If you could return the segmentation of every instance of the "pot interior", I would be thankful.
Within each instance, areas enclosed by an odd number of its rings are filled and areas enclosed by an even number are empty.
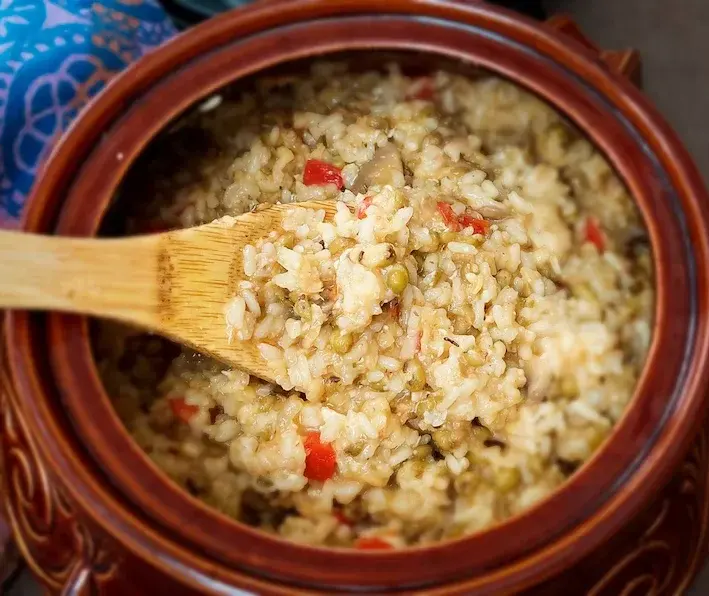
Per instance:
[[[469,415],[463,424],[427,425],[416,413],[433,393],[417,394],[406,421],[420,432],[418,467],[434,470],[453,465],[444,493],[454,493],[446,505],[433,508],[440,524],[421,522],[398,546],[455,538],[485,528],[487,524],[451,522],[451,513],[467,499],[469,508],[479,507],[492,490],[501,495],[488,512],[490,526],[522,511],[525,494],[552,491],[580,468],[609,433],[627,406],[650,344],[654,306],[653,267],[647,232],[627,190],[605,159],[567,118],[559,119],[528,93],[484,69],[453,60],[425,61],[419,53],[347,53],[327,57],[332,66],[309,60],[286,64],[219,90],[174,121],[152,141],[130,169],[101,228],[102,236],[142,233],[199,224],[252,209],[256,203],[306,198],[296,193],[297,179],[309,154],[343,161],[324,131],[320,139],[293,124],[293,112],[305,113],[310,102],[322,114],[329,104],[357,134],[371,134],[378,127],[392,139],[405,127],[438,117],[435,128],[406,159],[407,187],[424,184],[415,171],[427,146],[432,159],[445,160],[438,177],[457,181],[449,192],[467,192],[453,168],[486,173],[504,191],[532,192],[541,209],[547,208],[545,195],[561,196],[550,208],[569,212],[562,220],[578,243],[592,245],[562,258],[578,260],[573,274],[551,274],[576,308],[609,310],[598,321],[627,316],[615,329],[608,357],[633,373],[616,374],[610,366],[590,381],[577,371],[552,377],[512,358],[528,376],[523,399],[541,402],[528,415],[538,417],[547,410],[567,418],[564,429],[546,430],[529,452],[514,443],[504,425]],[[273,487],[279,472],[265,470],[261,476],[246,471],[233,452],[246,441],[258,440],[263,450],[273,441],[273,428],[248,428],[245,420],[257,402],[275,396],[274,411],[296,394],[255,383],[254,401],[231,395],[241,389],[217,388],[224,376],[224,366],[153,335],[97,321],[94,331],[95,358],[121,417],[153,460],[188,492],[245,523],[311,543],[344,547],[391,530],[359,501],[333,499],[333,507],[315,518],[339,520],[325,538],[290,528],[311,521],[306,506]],[[399,104],[416,113],[400,124],[390,111],[383,119],[361,102],[362,95],[391,92],[391,78],[414,91],[399,97]],[[259,180],[261,187],[246,198],[244,189],[257,178],[244,174],[243,155],[254,155],[263,148],[262,169],[271,173],[280,150],[291,158],[283,181]],[[577,383],[588,382],[586,391],[603,395],[589,415],[597,417],[594,423],[565,412],[565,408],[588,406]],[[467,84],[470,101],[487,115],[453,133],[455,120],[475,119],[475,111],[456,87]],[[613,272],[606,259],[621,258],[627,274],[605,285],[594,283]],[[622,314],[602,292],[637,301],[637,311]],[[394,500],[397,496],[397,477],[407,473],[402,463],[383,480]],[[447,157],[462,141],[464,132],[477,135],[466,156]],[[505,185],[503,177],[512,173],[516,159],[524,161],[526,173]],[[349,440],[339,453],[346,459],[363,440]],[[189,402],[185,409],[202,422],[187,422],[175,403]],[[225,492],[223,478],[249,486]],[[470,497],[469,483],[481,484],[479,497]],[[383,489],[365,485],[363,500]],[[420,505],[413,494],[406,522]],[[347,85],[364,88],[355,98],[348,95]],[[587,352],[580,351],[575,367],[583,368]],[[428,289],[429,293],[450,286],[450,279]],[[277,81],[265,93],[260,86],[268,79]],[[316,80],[311,86],[299,89],[299,80]],[[469,325],[466,331],[481,339],[480,330]],[[301,434],[313,429],[294,420]],[[635,288],[625,295],[618,292],[622,284]],[[396,65],[396,75],[387,74],[386,64]],[[419,253],[423,274],[426,249]],[[287,453],[275,467],[287,466]],[[206,414],[195,405],[204,399]],[[406,151],[406,138],[396,144]],[[347,135],[347,128],[329,134]],[[521,117],[506,117],[517,110]],[[507,349],[518,350],[512,340]],[[584,324],[576,332],[588,332]]]

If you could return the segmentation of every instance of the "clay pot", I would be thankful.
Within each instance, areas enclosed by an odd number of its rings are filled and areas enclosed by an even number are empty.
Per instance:
[[[70,235],[95,235],[118,185],[146,145],[177,116],[224,85],[276,67],[293,67],[314,56],[342,54],[361,64],[372,60],[373,52],[402,52],[401,59],[422,70],[462,63],[494,71],[534,91],[564,113],[604,151],[635,197],[649,230],[655,265],[657,304],[652,348],[632,401],[610,439],[588,463],[549,498],[524,513],[477,535],[428,547],[377,553],[297,546],[230,520],[173,485],[147,458],[124,430],[98,378],[91,350],[88,319],[56,314],[6,314],[6,365],[2,394],[4,479],[9,523],[30,566],[53,591],[95,589],[105,593],[227,593],[236,587],[261,592],[427,589],[431,593],[567,592],[570,580],[577,593],[645,593],[646,589],[681,589],[694,574],[706,546],[706,438],[699,434],[705,417],[707,384],[709,235],[706,192],[688,154],[664,121],[624,74],[638,74],[635,53],[600,52],[562,18],[544,26],[483,4],[401,0],[312,0],[264,3],[217,17],[180,36],[123,73],[87,108],[55,150],[27,206],[24,229]]]

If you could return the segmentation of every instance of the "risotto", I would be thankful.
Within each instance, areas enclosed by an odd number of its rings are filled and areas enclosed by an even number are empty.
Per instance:
[[[124,423],[151,459],[185,489],[228,515],[294,541],[374,550],[429,543],[475,532],[530,507],[565,481],[606,438],[630,399],[650,341],[653,294],[650,251],[641,222],[627,190],[594,147],[547,105],[508,82],[488,75],[471,78],[445,72],[422,78],[404,77],[394,65],[384,73],[351,73],[341,64],[317,64],[309,76],[262,79],[250,91],[212,98],[167,136],[186,138],[183,149],[201,154],[178,172],[151,163],[153,201],[132,215],[130,232],[190,226],[255,209],[262,203],[338,200],[336,217],[325,221],[324,212],[295,206],[286,211],[280,228],[244,252],[244,272],[225,308],[225,331],[233,341],[255,341],[279,385],[268,383],[138,331],[102,324],[96,343],[102,375]]]

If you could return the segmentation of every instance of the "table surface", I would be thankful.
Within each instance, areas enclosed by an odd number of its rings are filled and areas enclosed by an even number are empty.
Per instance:
[[[709,2],[705,0],[592,0],[544,0],[547,13],[569,12],[582,28],[600,47],[612,49],[633,47],[639,50],[643,64],[643,89],[673,126],[693,155],[706,183],[709,184],[709,64]],[[688,596],[703,596],[709,593],[709,564],[700,574]]]
[[[709,114],[709,60],[709,5],[708,0],[675,0],[671,4],[665,0],[571,0],[544,0],[547,13],[565,12],[573,15],[586,33],[602,47],[614,49],[631,46],[641,51],[644,70],[644,89],[674,127],[693,154],[705,178],[709,184]],[[41,594],[40,589],[26,571],[9,591],[7,596],[32,596]],[[699,576],[690,596],[709,594],[709,566]]]

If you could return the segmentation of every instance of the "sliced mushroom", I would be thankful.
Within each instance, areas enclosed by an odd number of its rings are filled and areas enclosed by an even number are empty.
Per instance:
[[[358,193],[365,192],[370,186],[377,185],[381,186],[389,184],[394,186],[398,182],[403,181],[403,166],[400,154],[394,144],[389,143],[376,150],[371,160],[364,164],[361,168],[351,188],[351,192]]]

